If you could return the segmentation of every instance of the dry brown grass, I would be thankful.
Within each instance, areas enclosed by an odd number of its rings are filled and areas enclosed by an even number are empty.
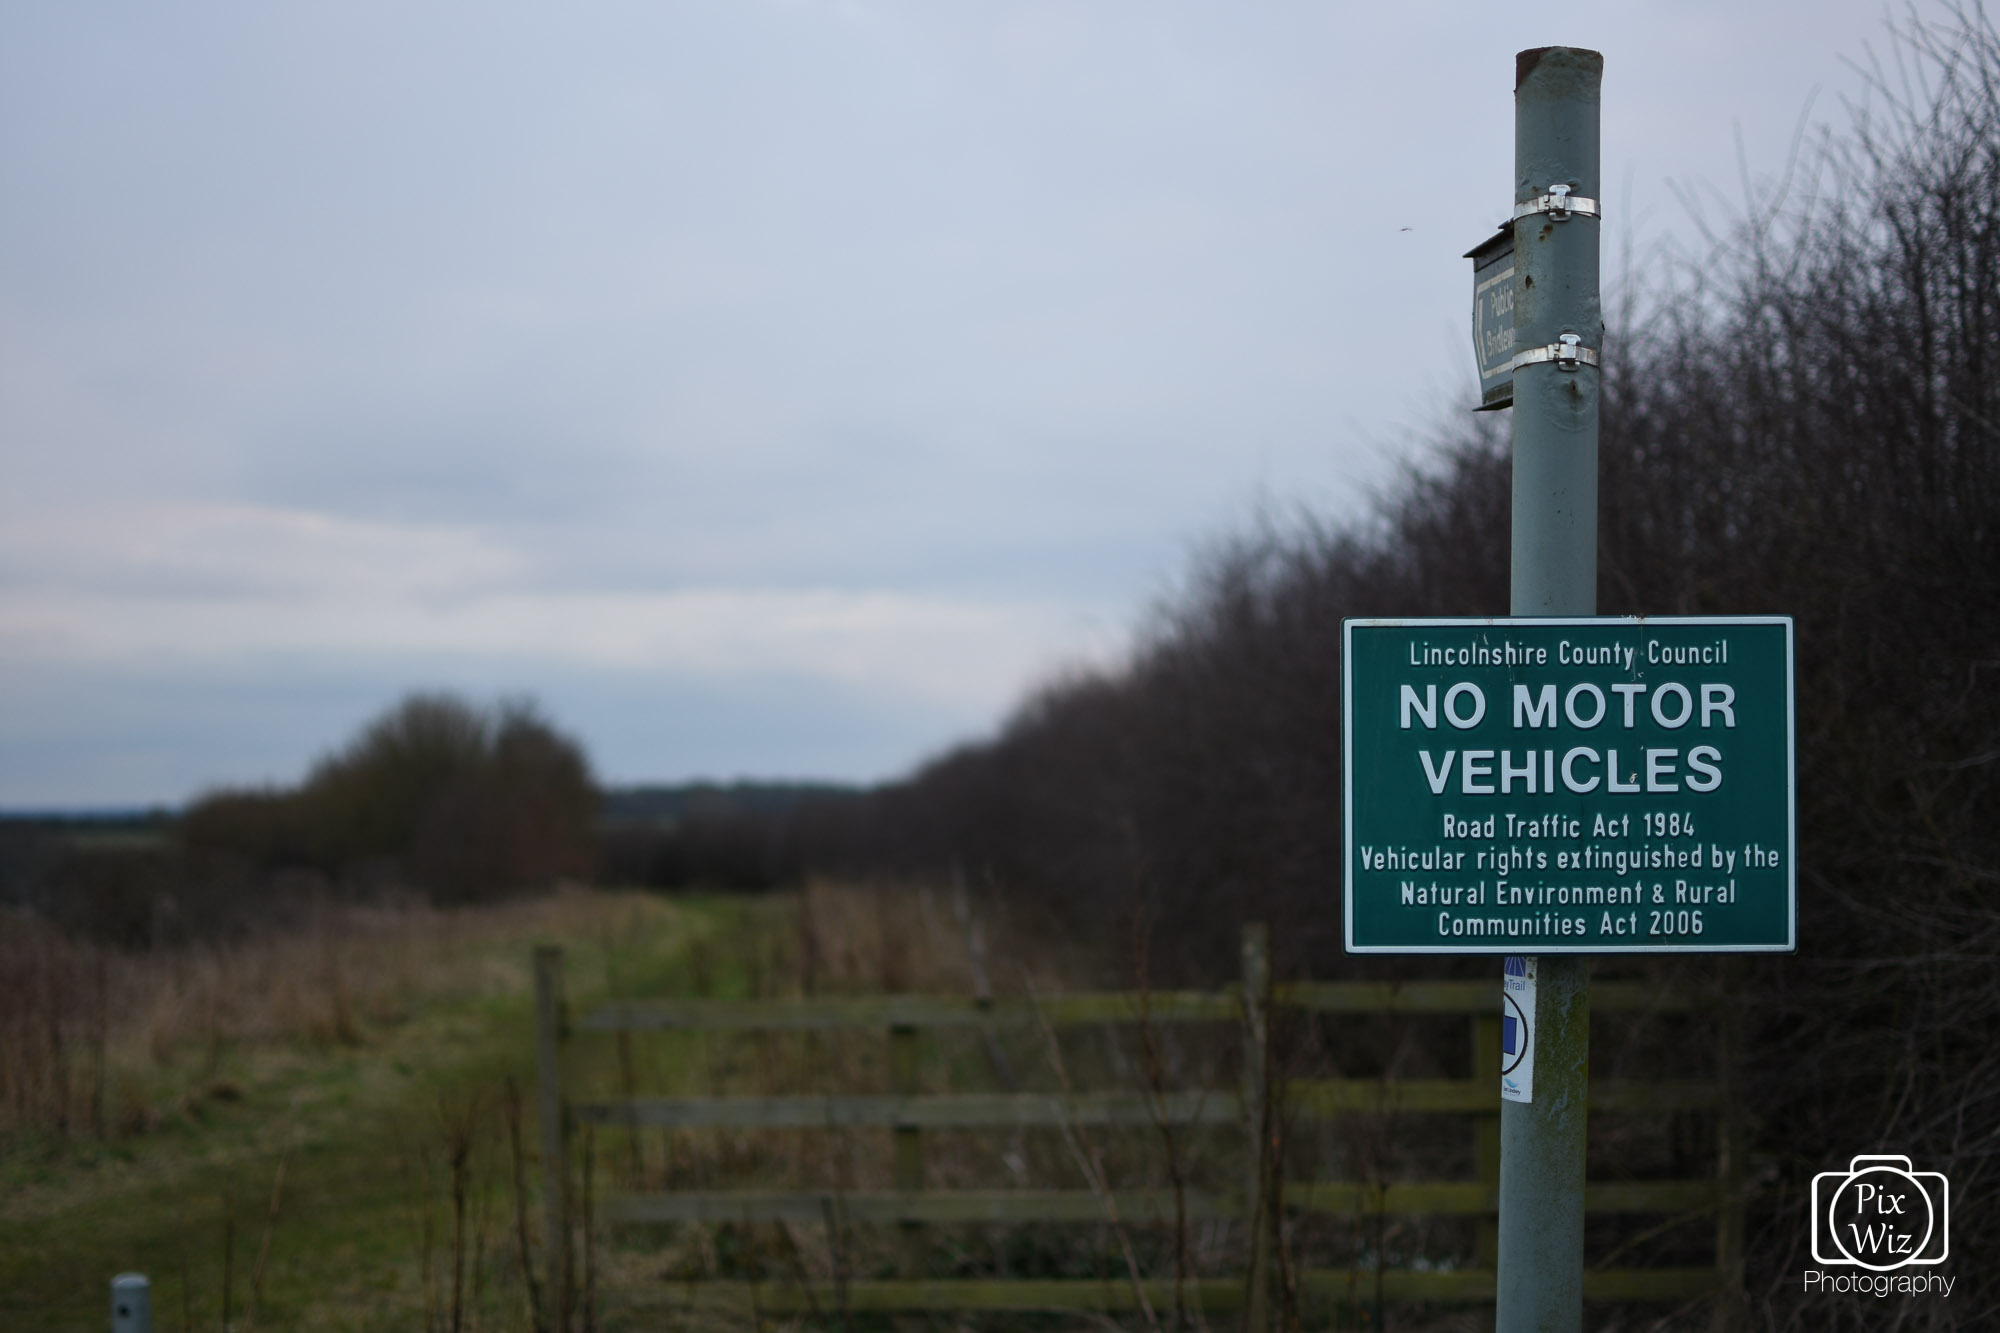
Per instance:
[[[0,1147],[30,1139],[105,1138],[142,1132],[188,1095],[230,1097],[220,1080],[225,1051],[247,1044],[288,1043],[319,1050],[360,1045],[370,1031],[397,1026],[427,1001],[520,989],[520,964],[490,946],[500,941],[579,932],[620,911],[617,901],[586,890],[569,890],[493,906],[439,909],[415,899],[383,905],[320,903],[295,929],[275,929],[222,943],[133,952],[73,939],[31,914],[0,916]]]
[[[213,1327],[226,1309],[237,1327],[317,1329],[338,1333],[380,1328],[525,1330],[528,1295],[512,1183],[506,1090],[531,1079],[530,946],[555,941],[570,949],[574,1000],[589,1005],[601,992],[613,949],[623,974],[651,983],[681,964],[687,936],[747,915],[730,904],[576,889],[539,899],[437,912],[419,903],[302,913],[295,928],[209,947],[126,954],[83,947],[25,917],[0,921],[0,1058],[7,1096],[0,1168],[0,1327],[77,1327],[100,1316],[102,1274],[128,1269],[150,1273],[167,1326]],[[98,1139],[91,1110],[100,1063],[108,1112]]]

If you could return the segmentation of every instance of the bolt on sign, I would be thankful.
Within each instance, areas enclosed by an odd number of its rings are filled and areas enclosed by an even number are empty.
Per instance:
[[[1792,621],[1787,617],[1600,618],[1352,619],[1343,622],[1345,941],[1349,952],[1498,954],[1789,951],[1797,947]]]

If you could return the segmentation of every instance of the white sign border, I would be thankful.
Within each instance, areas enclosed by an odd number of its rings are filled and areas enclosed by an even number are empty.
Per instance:
[[[1536,944],[1534,954],[1662,954],[1791,953],[1797,951],[1797,827],[1794,618],[1780,615],[1740,615],[1736,616],[1453,617],[1344,617],[1341,638],[1342,813],[1343,831],[1342,899],[1344,952],[1355,954],[1412,955],[1520,955],[1524,950],[1518,938],[1494,945],[1404,946],[1379,945],[1359,947],[1354,942],[1354,830],[1352,634],[1355,628],[1552,626],[1597,627],[1780,625],[1784,630],[1784,672],[1786,756],[1786,856],[1787,935],[1785,943],[1694,946],[1683,944],[1633,945],[1609,949],[1587,945]]]

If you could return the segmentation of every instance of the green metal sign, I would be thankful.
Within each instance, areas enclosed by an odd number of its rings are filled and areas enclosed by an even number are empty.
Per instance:
[[[1513,382],[1515,278],[1513,225],[1509,223],[1464,256],[1474,261],[1473,342],[1481,395],[1480,411],[1512,406]]]
[[[1351,620],[1343,622],[1345,938],[1349,952],[1502,954],[1789,951],[1796,947],[1796,848],[1793,761],[1793,626],[1787,617],[1642,618]]]

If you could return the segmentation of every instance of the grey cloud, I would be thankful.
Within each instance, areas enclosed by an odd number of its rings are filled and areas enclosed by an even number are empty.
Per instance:
[[[1512,52],[1557,39],[1603,48],[1610,243],[1689,234],[1667,177],[1731,185],[1738,124],[1754,176],[1776,174],[1812,87],[1856,88],[1842,64],[1880,24],[1880,4],[1590,6],[1509,28],[1468,5],[938,4],[746,0],[720,5],[10,5],[0,56],[0,520],[155,500],[462,532],[516,557],[522,587],[576,591],[825,586],[1073,604],[1085,618],[1140,613],[1200,537],[1269,499],[1351,513],[1414,441],[1409,426],[1469,401],[1463,250],[1498,218],[1510,191]],[[226,717],[230,686],[163,689],[150,726],[194,773],[208,752],[176,716]],[[47,594],[87,576],[127,590],[154,576],[135,552],[108,551],[131,567],[53,573],[27,559],[0,573],[0,588]],[[811,663],[774,663],[744,689],[804,700]],[[300,713],[330,735],[336,686],[299,686]],[[797,725],[799,772],[849,752]],[[885,699],[838,705],[905,738]],[[744,708],[743,753],[783,757]],[[349,664],[373,681],[416,670],[415,658]],[[98,724],[66,702],[80,748]]]

